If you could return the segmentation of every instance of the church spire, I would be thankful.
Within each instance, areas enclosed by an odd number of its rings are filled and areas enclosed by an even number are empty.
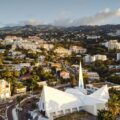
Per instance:
[[[84,89],[84,85],[83,78],[82,67],[81,62],[80,60],[79,72],[79,88],[80,88]]]

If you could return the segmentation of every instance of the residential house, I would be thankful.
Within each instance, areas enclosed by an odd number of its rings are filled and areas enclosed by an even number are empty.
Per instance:
[[[83,54],[86,53],[87,50],[86,49],[79,46],[72,46],[69,48],[71,52],[79,53]]]
[[[0,99],[3,99],[10,98],[11,94],[10,85],[10,83],[9,83],[3,79],[1,79],[0,82]]]
[[[59,47],[55,49],[54,52],[58,54],[60,57],[64,57],[69,56],[71,55],[71,51],[62,47]]]

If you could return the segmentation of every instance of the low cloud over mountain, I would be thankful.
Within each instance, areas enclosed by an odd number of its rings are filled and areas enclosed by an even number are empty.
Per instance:
[[[97,25],[104,24],[111,19],[117,18],[120,17],[120,8],[117,8],[119,9],[112,11],[114,10],[109,10],[111,9],[107,8],[105,9],[104,10],[99,12],[93,16],[90,16],[77,19],[73,20],[69,18],[64,18],[56,19],[53,24],[55,25],[62,26],[72,26],[87,25],[94,25],[99,24]]]
[[[17,26],[32,25],[34,26],[39,25],[45,25],[47,24],[57,26],[61,26],[68,27],[73,26],[88,25],[95,25],[110,24],[112,20],[119,19],[120,19],[120,8],[116,9],[117,10],[112,10],[108,8],[105,9],[99,12],[92,16],[87,16],[82,18],[76,19],[71,19],[69,16],[71,15],[67,16],[69,14],[65,12],[61,12],[63,13],[51,23],[46,23],[45,21],[33,19],[29,20],[21,21],[18,23],[12,24],[14,23],[10,24],[7,24],[7,26]]]

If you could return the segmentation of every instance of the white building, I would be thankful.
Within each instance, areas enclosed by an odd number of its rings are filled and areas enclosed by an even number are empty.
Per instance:
[[[46,116],[50,118],[58,117],[62,115],[63,115],[77,111],[84,110],[96,116],[98,111],[105,108],[105,104],[108,102],[109,96],[108,89],[106,85],[105,86],[96,91],[92,94],[88,95],[86,95],[79,91],[79,89],[70,88],[68,89],[64,92],[57,89],[46,86],[44,86],[41,95],[40,100],[38,104],[39,105],[39,109],[40,111],[44,111]]]
[[[88,72],[86,73],[88,76],[89,80],[99,80],[100,78],[99,74],[96,72]]]
[[[11,45],[16,41],[22,41],[23,40],[22,37],[11,36],[7,36],[7,38],[6,36],[3,42],[4,45]]]
[[[10,97],[11,95],[10,84],[6,81],[3,79],[1,80],[0,81],[0,99],[5,99]]]
[[[101,54],[94,55],[92,56],[88,54],[89,55],[87,55],[83,58],[85,63],[89,63],[94,62],[98,60],[105,61],[107,60],[107,56],[105,55],[99,55]]]
[[[44,86],[42,91],[40,99],[38,104],[39,108],[39,110],[45,112],[45,115],[51,120],[62,115],[63,117],[63,115],[77,111],[83,110],[88,112],[96,116],[98,111],[99,110],[107,108],[105,107],[106,103],[108,102],[109,96],[107,85],[104,86],[93,93],[89,95],[83,93],[82,91],[85,90],[84,87],[82,72],[82,67],[80,62],[79,75],[79,86],[74,88],[68,88],[64,91],[63,91],[53,88],[46,86]]]
[[[98,60],[102,60],[103,61],[107,60],[107,56],[106,55],[102,55],[99,54],[92,56],[95,57],[95,61]]]
[[[109,36],[114,36],[112,37],[116,36],[120,36],[120,30],[116,30],[118,31],[108,33]]]
[[[85,63],[90,63],[91,61],[91,55],[88,54],[85,56],[84,57],[83,59]]]
[[[17,36],[11,37],[12,36],[8,37],[10,36],[6,37],[4,41],[3,42],[4,45],[12,45],[12,49],[13,51],[16,47],[20,47],[19,48],[28,50],[37,51],[37,48],[41,47],[40,46],[40,44],[37,38],[33,39],[28,38],[24,39],[20,37],[15,37]]]
[[[71,55],[71,51],[62,47],[59,47],[57,48],[53,51],[59,55],[59,56],[63,57]]]
[[[99,39],[100,37],[101,36],[93,35],[87,35],[87,39]]]
[[[87,50],[86,49],[79,46],[71,46],[70,49],[71,52],[79,53],[83,54],[86,53]]]
[[[119,61],[120,59],[120,53],[117,53],[117,61]]]
[[[120,49],[120,43],[116,40],[112,40],[108,41],[104,43],[101,44],[108,48],[108,50],[119,49]]]

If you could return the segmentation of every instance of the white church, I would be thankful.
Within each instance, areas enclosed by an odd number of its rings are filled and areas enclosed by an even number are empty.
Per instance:
[[[64,91],[59,90],[51,87],[45,86],[43,88],[40,99],[38,104],[39,108],[39,111],[43,111],[48,118],[51,119],[70,113],[77,111],[79,111],[83,110],[87,112],[96,116],[97,116],[97,114],[98,110],[105,109],[106,107],[106,103],[107,103],[109,98],[109,94],[107,85],[104,86],[93,93],[89,95],[87,95],[87,92],[85,88],[84,87],[83,76],[82,71],[82,67],[80,62],[79,73],[79,86],[74,88],[68,88]]]

